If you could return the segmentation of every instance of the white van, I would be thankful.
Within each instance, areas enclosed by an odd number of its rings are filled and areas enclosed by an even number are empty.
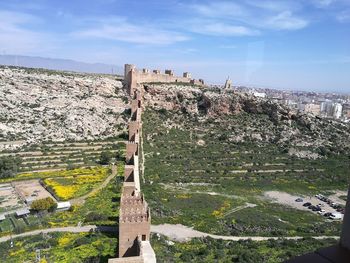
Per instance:
[[[340,213],[332,213],[329,218],[333,220],[341,220],[343,217],[344,216]]]

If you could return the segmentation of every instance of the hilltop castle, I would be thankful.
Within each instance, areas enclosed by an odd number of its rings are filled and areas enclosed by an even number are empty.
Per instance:
[[[205,81],[201,79],[197,80],[191,78],[191,74],[188,72],[184,72],[182,77],[174,75],[173,70],[165,70],[163,75],[160,70],[153,70],[152,73],[149,69],[137,70],[135,66],[130,64],[125,64],[124,79],[129,95],[134,94],[136,90],[134,90],[137,86],[137,84],[146,83],[189,83],[195,85],[203,86]]]

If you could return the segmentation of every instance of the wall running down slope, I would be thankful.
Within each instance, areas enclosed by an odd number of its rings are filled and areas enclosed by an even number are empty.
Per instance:
[[[140,263],[156,263],[156,256],[150,242],[150,236],[151,216],[149,207],[141,191],[139,173],[139,157],[142,122],[141,118],[143,102],[142,101],[142,86],[138,81],[128,82],[128,76],[132,77],[135,67],[130,68],[130,66],[126,64],[125,83],[131,98],[131,117],[128,126],[128,142],[126,145],[126,161],[122,191],[120,203],[119,222],[119,258],[109,259],[109,263],[125,262]],[[129,68],[132,72],[128,72]]]

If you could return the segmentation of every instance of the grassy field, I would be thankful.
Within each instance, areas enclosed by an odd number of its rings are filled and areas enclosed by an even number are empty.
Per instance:
[[[0,253],[2,257],[2,262],[9,262],[13,263],[18,262],[36,262],[36,250],[40,248],[41,262],[94,262],[107,262],[109,257],[116,257],[117,240],[115,237],[100,233],[81,233],[77,234],[69,233],[51,233],[46,235],[39,235],[14,239],[14,245],[12,249],[9,242],[0,243]]]
[[[264,197],[264,193],[271,190],[285,192],[298,195],[311,196],[317,193],[331,194],[337,190],[347,190],[349,160],[346,155],[330,155],[316,159],[307,159],[289,155],[288,150],[291,146],[286,141],[283,145],[264,140],[252,140],[247,138],[241,141],[228,140],[236,131],[234,127],[247,127],[247,115],[227,116],[219,120],[207,119],[199,120],[177,114],[147,110],[143,117],[143,126],[146,182],[142,188],[151,207],[153,223],[181,223],[206,232],[229,235],[258,235],[267,236],[300,235],[306,236],[323,234],[336,235],[340,233],[340,222],[332,222],[314,213],[294,209],[281,204],[272,203]],[[275,126],[262,115],[251,114],[249,121],[256,124],[257,129],[277,130],[279,126]],[[243,209],[236,212],[228,213],[232,209],[237,208],[249,202],[257,206]],[[319,149],[308,147],[293,147],[299,150],[306,150],[318,153]],[[224,216],[220,216],[217,211],[221,211]],[[155,126],[154,123],[163,123]]]

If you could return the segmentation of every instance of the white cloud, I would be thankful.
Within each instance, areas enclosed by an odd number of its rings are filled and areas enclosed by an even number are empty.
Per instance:
[[[261,33],[260,31],[265,29],[286,30],[297,30],[305,27],[310,23],[305,19],[294,15],[293,11],[301,9],[300,3],[295,1],[276,1],[266,0],[262,1],[252,0],[246,0],[240,4],[223,1],[218,1],[210,3],[198,4],[190,6],[197,14],[199,20],[203,20],[210,19],[211,23],[201,22],[196,26],[188,27],[193,31],[209,35],[232,36],[238,36],[257,35]]]
[[[44,50],[49,48],[52,43],[48,44],[50,41],[50,36],[40,33],[27,29],[28,25],[32,24],[36,24],[41,22],[41,20],[34,16],[22,13],[16,12],[4,11],[0,11],[0,50],[2,53],[13,54],[36,53],[42,52]]]
[[[337,1],[335,0],[313,0],[313,2],[315,6],[320,8],[324,8],[329,6],[335,2]]]
[[[188,30],[189,30],[196,33],[215,36],[251,36],[260,34],[258,30],[251,29],[247,27],[238,25],[234,25],[229,23],[224,23],[213,21],[197,21],[193,22],[189,25]]]
[[[340,12],[336,17],[337,20],[342,23],[349,22],[350,22],[350,10],[347,10]]]
[[[264,0],[247,0],[245,1],[248,5],[259,8],[263,10],[275,12],[280,12],[288,10],[291,11],[297,10],[301,8],[299,2],[295,1],[282,1]]]
[[[293,14],[289,11],[285,11],[275,16],[270,18],[266,21],[266,25],[274,29],[289,30],[296,30],[301,29],[307,26],[308,25],[308,21],[304,20],[304,19],[293,16]]]
[[[199,14],[208,17],[220,17],[224,18],[230,16],[241,16],[246,15],[247,11],[244,6],[231,2],[226,2],[214,1],[216,2],[212,2],[205,4],[199,4],[191,5],[190,8]]]
[[[73,33],[73,35],[77,37],[92,38],[100,38],[139,44],[164,45],[173,44],[173,43],[185,41],[189,39],[188,37],[180,33],[168,30],[164,30],[152,25],[141,25],[141,23],[138,25],[130,23],[123,19],[116,17],[112,18],[104,19],[100,19],[96,22],[100,25],[89,27],[91,28],[81,30]]]
[[[220,45],[219,48],[226,49],[235,49],[238,47],[235,45]]]

